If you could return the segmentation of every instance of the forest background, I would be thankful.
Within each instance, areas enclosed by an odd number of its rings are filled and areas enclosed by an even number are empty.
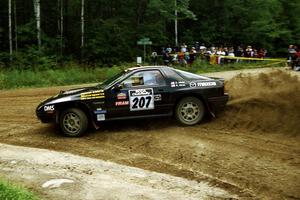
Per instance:
[[[54,68],[68,62],[78,63],[90,66],[108,67],[125,63],[135,62],[137,56],[143,56],[143,47],[138,45],[136,41],[146,37],[152,41],[152,45],[147,47],[148,54],[152,49],[160,53],[162,47],[169,45],[175,46],[174,21],[178,19],[178,45],[185,43],[191,46],[198,42],[203,43],[207,46],[216,45],[235,46],[242,45],[251,45],[257,48],[266,48],[271,56],[285,56],[289,44],[300,44],[300,0],[294,0],[200,0],[72,0],[0,0],[0,68],[16,68],[20,69],[37,68]],[[177,11],[177,18],[174,12]]]

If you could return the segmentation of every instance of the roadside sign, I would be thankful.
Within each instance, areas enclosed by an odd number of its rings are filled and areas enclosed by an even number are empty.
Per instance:
[[[143,45],[144,47],[144,62],[146,58],[146,45],[152,45],[152,40],[151,42],[150,38],[144,38],[140,39],[138,42],[137,40],[137,45]]]
[[[143,38],[138,41],[137,42],[138,45],[152,45],[152,40],[151,42],[150,38]]]
[[[142,57],[137,57],[137,64],[142,64]]]

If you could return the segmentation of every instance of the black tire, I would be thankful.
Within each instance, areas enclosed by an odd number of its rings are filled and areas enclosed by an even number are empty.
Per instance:
[[[88,119],[86,115],[82,110],[75,108],[71,108],[62,112],[61,116],[60,117],[60,127],[62,131],[63,134],[69,137],[78,137],[80,136],[87,130],[88,126]]]
[[[195,97],[187,97],[182,99],[177,103],[175,111],[175,116],[178,122],[179,122],[184,125],[190,125],[188,126],[194,125],[198,123],[203,119],[205,112],[205,110],[203,102],[199,99]]]

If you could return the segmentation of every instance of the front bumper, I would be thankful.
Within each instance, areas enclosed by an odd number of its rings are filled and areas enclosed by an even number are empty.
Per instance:
[[[226,93],[222,96],[208,98],[208,102],[210,109],[211,112],[216,113],[224,110],[225,107],[229,99],[229,95]]]
[[[56,112],[42,112],[37,110],[36,113],[37,118],[42,122],[45,123],[51,123],[56,122]]]

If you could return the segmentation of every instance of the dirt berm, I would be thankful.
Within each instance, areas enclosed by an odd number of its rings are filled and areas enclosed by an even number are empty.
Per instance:
[[[98,131],[90,132],[81,138],[66,138],[61,135],[56,126],[40,123],[35,116],[35,109],[39,102],[63,89],[73,88],[76,86],[0,91],[0,142],[9,144],[61,151],[143,169],[172,175],[200,183],[206,183],[240,199],[286,199],[291,200],[300,199],[300,81],[296,78],[300,73],[288,72],[281,70],[264,69],[258,70],[254,69],[238,75],[240,72],[226,72],[210,74],[213,76],[225,77],[227,90],[230,94],[230,100],[224,112],[212,119],[208,119],[199,125],[188,127],[179,126],[173,119],[159,119],[105,123]],[[0,175],[19,181],[16,173],[1,171],[3,162],[0,157]],[[46,199],[50,196],[34,186],[32,189],[40,193]],[[30,187],[30,182],[23,182]],[[68,165],[67,158],[64,164]],[[61,198],[58,192],[57,199]],[[49,175],[56,177],[53,173]],[[81,166],[85,168],[89,166]]]
[[[226,86],[230,92],[230,101],[222,119],[217,121],[220,123],[224,123],[227,128],[243,128],[250,131],[257,131],[285,133],[291,135],[300,134],[300,82],[297,76],[295,76],[280,70],[277,70],[270,73],[261,73],[257,76],[252,76],[241,74],[228,81]]]

